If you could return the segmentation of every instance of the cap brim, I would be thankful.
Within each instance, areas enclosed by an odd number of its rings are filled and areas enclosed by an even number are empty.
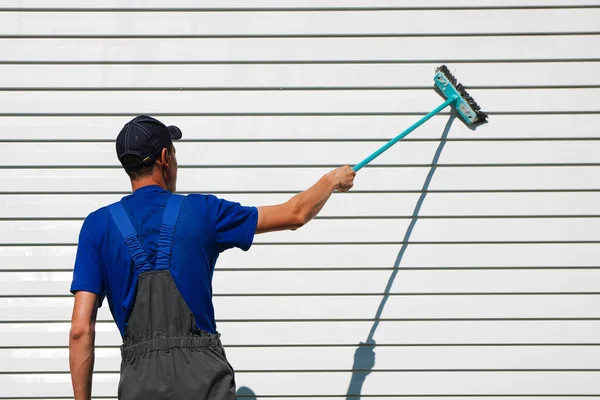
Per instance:
[[[174,126],[167,126],[169,133],[172,140],[178,140],[182,138],[182,132],[178,127]]]

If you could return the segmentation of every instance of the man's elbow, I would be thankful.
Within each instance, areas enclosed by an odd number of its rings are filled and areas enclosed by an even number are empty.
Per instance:
[[[310,220],[309,214],[297,204],[293,204],[290,221],[290,230],[294,231],[302,227],[307,224]]]
[[[294,231],[304,226],[308,221],[307,219],[300,216],[296,217],[294,217],[289,229],[293,231]]]
[[[95,335],[95,329],[94,324],[72,324],[69,334],[70,341],[74,342],[78,342],[80,341],[93,339]]]

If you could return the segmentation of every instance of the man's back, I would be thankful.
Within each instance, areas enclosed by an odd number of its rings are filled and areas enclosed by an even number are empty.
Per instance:
[[[184,197],[174,235],[172,255],[170,267],[171,274],[179,291],[195,316],[198,328],[211,333],[216,333],[213,308],[211,283],[215,265],[220,252],[235,246],[247,251],[252,242],[256,225],[257,213],[255,207],[243,207],[238,204],[207,195],[189,195]],[[85,290],[107,298],[113,316],[122,336],[129,315],[133,307],[137,281],[137,274],[122,237],[106,206],[88,215],[81,231],[71,292]],[[145,186],[124,197],[121,202],[135,230],[150,264],[155,266],[159,232],[165,206],[172,193],[157,186]]]

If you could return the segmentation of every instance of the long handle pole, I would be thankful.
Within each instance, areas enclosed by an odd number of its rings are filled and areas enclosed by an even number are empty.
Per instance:
[[[352,168],[354,171],[358,171],[403,138],[420,126],[425,122],[435,115],[441,111],[446,107],[457,100],[457,96],[453,96],[449,98],[442,104],[423,117],[418,121],[407,129],[388,142],[369,156],[359,163]]]

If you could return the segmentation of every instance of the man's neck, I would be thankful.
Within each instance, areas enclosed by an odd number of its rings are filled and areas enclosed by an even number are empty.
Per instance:
[[[167,187],[164,181],[153,176],[148,176],[150,177],[145,177],[131,182],[132,187],[132,191],[136,191],[136,190],[146,186],[159,186],[167,191]]]

